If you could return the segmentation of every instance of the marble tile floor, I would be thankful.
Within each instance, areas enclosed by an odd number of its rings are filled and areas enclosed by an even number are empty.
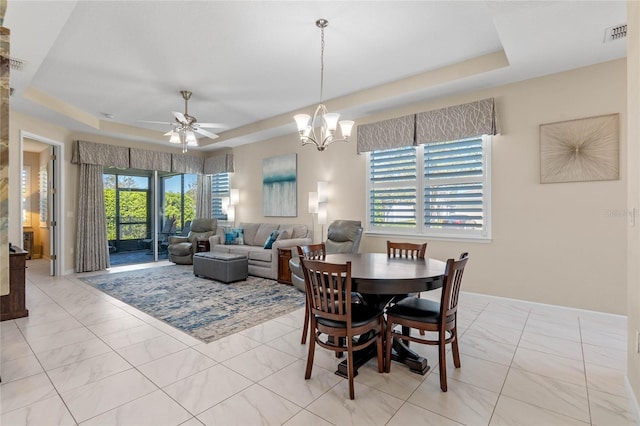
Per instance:
[[[29,261],[27,273],[27,298],[30,317],[1,322],[1,346],[0,425],[24,425],[340,425],[345,424],[384,425],[631,425],[635,422],[624,386],[626,362],[626,317],[622,317],[463,293],[460,308],[460,345],[462,368],[456,370],[448,353],[448,393],[440,392],[436,348],[414,345],[415,350],[427,356],[433,368],[424,377],[408,371],[405,366],[393,363],[390,374],[379,374],[373,361],[361,368],[356,378],[355,401],[348,400],[348,382],[334,374],[337,359],[327,350],[318,347],[311,380],[304,381],[307,346],[299,344],[303,315],[302,309],[207,345],[78,281],[75,276],[48,277],[46,261]],[[112,267],[112,271],[146,266]]]

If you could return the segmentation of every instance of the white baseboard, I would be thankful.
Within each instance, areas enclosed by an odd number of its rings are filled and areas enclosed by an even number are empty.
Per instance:
[[[636,424],[640,425],[640,407],[638,403],[638,400],[636,396],[630,383],[627,375],[625,375],[624,384],[630,403],[632,412],[633,412],[636,422]]]
[[[606,312],[590,310],[582,308],[577,308],[560,305],[555,305],[546,303],[530,301],[522,299],[509,298],[509,297],[491,295],[487,294],[470,292],[461,290],[461,293],[464,293],[476,295],[492,299],[505,301],[509,301],[526,304],[534,306],[545,307],[558,308],[565,309],[573,311],[586,313],[608,315],[619,317],[627,317],[627,315],[624,315]]]

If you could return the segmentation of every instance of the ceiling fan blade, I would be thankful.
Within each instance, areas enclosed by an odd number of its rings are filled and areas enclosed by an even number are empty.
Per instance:
[[[219,137],[219,136],[215,134],[205,130],[201,129],[194,129],[194,131],[198,133],[211,139],[215,139]]]
[[[183,113],[178,112],[174,111],[171,113],[182,123],[188,123],[187,119],[186,118]]]
[[[171,136],[174,132],[173,128],[172,130],[171,130],[164,134],[164,136]]]
[[[201,128],[216,128],[227,129],[228,127],[227,125],[220,123],[203,123],[197,122],[196,125]]]
[[[144,121],[139,121],[143,123],[158,124],[168,125],[175,124],[175,123],[168,122],[152,121],[148,121],[142,120]]]

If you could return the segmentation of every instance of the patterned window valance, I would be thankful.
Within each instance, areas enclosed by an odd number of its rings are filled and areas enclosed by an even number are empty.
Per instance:
[[[233,154],[225,154],[223,155],[209,157],[205,158],[204,165],[204,175],[210,175],[228,172],[234,172]]]
[[[495,103],[493,98],[482,100],[416,114],[416,142],[420,144],[445,141],[449,141],[483,135],[494,135],[498,133],[496,122]]]
[[[134,148],[130,148],[130,168],[144,170],[155,170],[165,172],[171,172],[172,160],[172,155],[169,153]]]
[[[204,164],[204,158],[188,156],[183,154],[172,154],[172,172],[180,173],[193,174],[203,174]]]
[[[110,167],[125,168],[130,168],[130,160],[129,149],[131,148],[126,147],[110,145],[84,141],[77,141],[75,147],[72,159],[72,163],[77,164],[92,164]]]
[[[377,150],[382,150],[396,148],[413,145],[415,144],[415,115],[410,115],[377,122],[357,126],[357,152],[359,153]]]

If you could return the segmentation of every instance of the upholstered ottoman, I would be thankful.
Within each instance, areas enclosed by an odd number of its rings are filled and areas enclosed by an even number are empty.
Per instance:
[[[213,252],[199,252],[194,254],[193,259],[193,267],[194,275],[198,276],[202,276],[226,283],[243,280],[247,279],[248,273],[248,260],[246,256],[237,254]]]

